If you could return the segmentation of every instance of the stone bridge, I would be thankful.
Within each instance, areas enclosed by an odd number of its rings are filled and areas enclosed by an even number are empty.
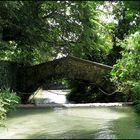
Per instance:
[[[112,68],[113,67],[106,65],[86,60],[71,56],[66,56],[68,57],[65,57],[37,65],[25,67],[20,68],[17,77],[17,84],[18,86],[16,87],[18,91],[23,92],[32,92],[36,90],[39,87],[48,79],[60,79],[58,78],[74,79],[88,81],[95,84],[99,86],[103,89],[108,92],[112,92],[114,89],[111,82],[107,81],[106,82],[105,76],[111,72]]]

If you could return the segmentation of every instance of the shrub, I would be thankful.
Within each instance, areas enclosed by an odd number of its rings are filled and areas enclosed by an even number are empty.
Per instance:
[[[4,89],[6,90],[2,89],[0,91],[0,126],[4,125],[3,124],[3,122],[6,118],[7,114],[8,113],[16,108],[16,105],[19,103],[20,99],[17,95],[16,97],[16,93],[12,91],[9,90],[11,89]]]
[[[66,97],[69,102],[78,103],[87,103],[104,102],[117,102],[128,101],[130,100],[128,94],[127,96],[121,93],[117,93],[110,95],[105,94],[100,91],[97,85],[91,84],[87,82],[82,81],[78,81],[74,80],[76,81],[71,81],[70,86],[69,88],[71,89],[70,93],[66,95]]]
[[[121,45],[124,49],[124,51],[122,51],[122,59],[118,60],[117,64],[113,66],[113,69],[111,73],[112,75],[112,80],[116,85],[118,88],[118,90],[122,92],[127,94],[131,93],[133,101],[138,100],[140,100],[140,63],[139,65],[140,61],[140,32],[136,32],[136,33],[129,36],[121,43]]]

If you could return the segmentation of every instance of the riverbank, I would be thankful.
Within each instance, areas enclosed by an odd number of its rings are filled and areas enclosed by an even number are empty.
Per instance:
[[[22,104],[18,105],[18,108],[40,108],[45,107],[43,108],[50,107],[64,107],[68,108],[79,107],[107,107],[122,106],[132,106],[133,104],[133,102],[117,102],[115,103],[92,103],[78,104],[69,104],[71,103],[65,104],[52,103],[42,104]]]

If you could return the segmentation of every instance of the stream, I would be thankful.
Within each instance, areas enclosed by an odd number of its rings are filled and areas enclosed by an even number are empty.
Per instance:
[[[128,107],[87,107],[73,108],[57,107],[35,108],[19,108],[13,112],[9,114],[6,123],[5,121],[6,127],[4,128],[0,128],[0,138],[3,139],[136,139],[140,138],[140,115],[135,113],[132,107]]]

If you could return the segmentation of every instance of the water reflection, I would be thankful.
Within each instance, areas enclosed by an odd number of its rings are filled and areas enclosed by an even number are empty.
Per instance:
[[[108,139],[129,138],[140,138],[140,131],[139,124],[140,120],[138,115],[134,113],[133,109],[129,107],[114,107],[98,108],[100,107],[92,108],[70,108],[54,107],[56,108],[42,109],[18,109],[15,113],[9,114],[9,118],[7,121],[7,128],[0,128],[0,138],[21,139],[51,139],[49,138],[56,139]]]

